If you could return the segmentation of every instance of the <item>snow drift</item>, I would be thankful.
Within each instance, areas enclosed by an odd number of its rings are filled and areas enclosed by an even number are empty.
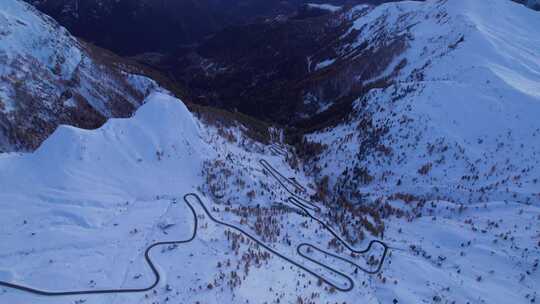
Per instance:
[[[131,119],[111,119],[103,126],[96,130],[84,130],[69,126],[61,126],[32,154],[13,154],[3,157],[0,163],[0,185],[2,193],[45,193],[61,184],[63,191],[98,195],[103,192],[113,191],[119,195],[135,196],[153,193],[157,191],[174,192],[183,184],[192,183],[200,173],[200,155],[205,153],[205,148],[201,141],[198,129],[193,117],[182,102],[162,93],[154,93],[146,99],[144,106],[140,108]]]

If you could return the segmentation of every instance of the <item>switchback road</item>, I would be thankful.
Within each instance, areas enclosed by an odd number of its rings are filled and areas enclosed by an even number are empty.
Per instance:
[[[148,287],[133,288],[91,289],[81,290],[51,291],[34,288],[21,284],[4,281],[0,281],[0,286],[44,296],[65,296],[120,293],[137,293],[150,291],[159,284],[161,277],[150,254],[154,247],[185,244],[194,240],[198,231],[198,218],[192,200],[200,206],[209,219],[216,223],[241,233],[274,255],[306,272],[337,290],[346,292],[354,289],[354,281],[350,276],[303,253],[309,248],[345,262],[358,269],[369,274],[374,274],[380,271],[382,267],[389,248],[385,243],[373,239],[368,245],[366,249],[358,250],[352,247],[344,240],[328,225],[313,213],[320,212],[320,208],[292,192],[285,184],[292,186],[297,192],[305,193],[306,189],[295,180],[286,178],[265,160],[259,161],[263,167],[290,195],[288,201],[293,205],[302,210],[305,215],[316,221],[321,225],[347,249],[356,254],[361,254],[369,252],[373,245],[381,245],[384,249],[382,256],[377,267],[373,270],[362,268],[353,261],[324,250],[312,244],[304,243],[297,246],[297,253],[302,257],[330,271],[347,282],[346,287],[340,286],[309,268],[291,258],[284,255],[245,230],[241,227],[221,221],[213,216],[199,195],[195,193],[188,193],[183,198],[193,217],[194,226],[192,235],[188,239],[175,241],[157,242],[150,244],[144,252],[144,257],[154,277],[153,281]]]

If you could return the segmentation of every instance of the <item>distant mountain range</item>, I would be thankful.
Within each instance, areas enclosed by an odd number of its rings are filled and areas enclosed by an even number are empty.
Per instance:
[[[75,35],[123,55],[131,55],[146,52],[162,52],[174,50],[176,47],[196,43],[205,37],[228,26],[249,23],[258,19],[271,18],[281,14],[291,14],[304,3],[317,1],[295,0],[280,1],[272,0],[161,0],[26,0],[64,25]],[[326,2],[342,5],[352,0],[334,0]]]

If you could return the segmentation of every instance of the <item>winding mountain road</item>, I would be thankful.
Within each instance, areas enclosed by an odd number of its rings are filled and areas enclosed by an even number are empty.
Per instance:
[[[297,181],[286,177],[272,166],[265,160],[261,159],[259,162],[266,172],[268,172],[289,194],[288,202],[298,208],[308,217],[316,221],[346,248],[351,252],[355,254],[363,254],[369,252],[373,245],[380,245],[383,249],[383,254],[376,268],[373,270],[366,269],[358,265],[353,261],[334,254],[309,243],[303,243],[297,246],[297,253],[301,256],[317,264],[330,270],[327,266],[313,259],[302,252],[302,248],[307,248],[312,249],[346,262],[366,273],[371,274],[376,274],[381,270],[389,249],[392,249],[385,243],[378,240],[371,240],[366,249],[359,250],[353,247],[337,233],[325,222],[313,214],[313,212],[320,212],[321,208],[304,199],[293,192],[285,185],[287,183],[304,193],[306,188],[297,186],[299,185]],[[350,291],[353,287],[351,285]],[[339,290],[346,291],[346,290],[339,289]]]
[[[286,178],[265,160],[259,160],[262,166],[290,195],[288,202],[300,209],[307,216],[318,222],[338,240],[342,245],[355,254],[361,254],[369,252],[373,245],[380,245],[385,249],[377,267],[373,270],[362,268],[353,261],[329,252],[309,243],[302,243],[297,246],[297,253],[302,257],[330,271],[347,282],[345,287],[336,284],[313,270],[294,260],[282,254],[242,228],[238,226],[221,221],[213,216],[198,194],[194,193],[189,193],[183,196],[184,201],[192,213],[194,224],[193,232],[190,238],[184,240],[157,242],[147,247],[144,253],[144,257],[151,270],[154,277],[153,283],[146,287],[136,288],[98,289],[63,291],[48,291],[6,281],[0,281],[0,286],[43,296],[65,296],[120,293],[137,293],[150,291],[159,284],[161,277],[150,255],[151,251],[158,246],[176,245],[188,243],[195,239],[198,229],[198,220],[197,213],[190,200],[195,200],[211,221],[241,233],[274,255],[304,271],[339,291],[347,292],[354,288],[354,281],[350,276],[303,253],[304,248],[318,251],[328,256],[341,260],[362,271],[369,274],[374,274],[380,271],[390,247],[378,240],[372,240],[366,249],[358,250],[352,247],[326,224],[311,212],[320,212],[320,208],[292,192],[285,184],[290,185],[298,191],[303,193],[307,190],[295,180]]]

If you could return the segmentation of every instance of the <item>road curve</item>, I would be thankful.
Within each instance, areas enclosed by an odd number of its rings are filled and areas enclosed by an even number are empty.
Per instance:
[[[196,237],[198,226],[198,221],[196,212],[192,205],[186,202],[193,215],[194,223],[194,228],[192,236],[188,239],[184,240],[161,242],[157,242],[150,245],[145,251],[144,255],[146,263],[148,264],[154,276],[154,280],[152,284],[147,287],[139,288],[128,288],[106,289],[76,290],[78,291],[50,291],[38,289],[23,285],[4,281],[0,281],[0,286],[6,287],[43,296],[68,296],[81,295],[102,294],[125,293],[136,293],[150,291],[158,285],[161,279],[161,277],[155,265],[150,256],[151,250],[156,247],[166,245],[176,245],[191,242]]]
[[[279,145],[273,144],[271,144],[269,148],[271,152],[277,155],[284,156],[282,157],[287,157],[288,155],[288,153],[286,149]]]

